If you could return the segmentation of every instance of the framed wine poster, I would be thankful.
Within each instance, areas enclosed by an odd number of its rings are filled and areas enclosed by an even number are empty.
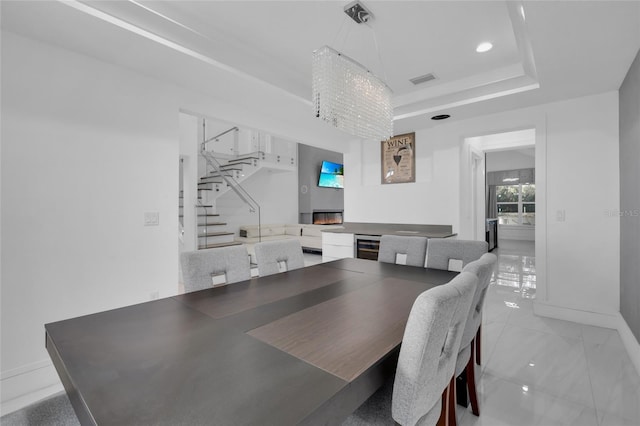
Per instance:
[[[409,133],[398,135],[381,142],[381,183],[385,184],[404,183],[415,182],[415,133]]]

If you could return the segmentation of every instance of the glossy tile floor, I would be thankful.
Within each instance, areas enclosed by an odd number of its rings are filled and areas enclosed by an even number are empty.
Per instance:
[[[640,378],[625,350],[617,331],[535,316],[532,309],[536,286],[534,246],[532,242],[500,241],[499,249],[493,251],[498,257],[496,274],[489,288],[484,308],[482,352],[482,366],[477,372],[481,414],[478,418],[462,407],[458,407],[458,421],[461,426],[566,425],[587,426],[640,425]]]

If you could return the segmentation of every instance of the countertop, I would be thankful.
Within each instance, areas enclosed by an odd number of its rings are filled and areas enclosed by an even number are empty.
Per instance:
[[[408,224],[369,223],[344,222],[341,229],[330,229],[324,230],[321,232],[344,233],[349,233],[361,235],[379,236],[386,235],[409,236],[420,236],[430,238],[446,238],[454,236],[458,234],[452,232],[452,225],[430,225]]]

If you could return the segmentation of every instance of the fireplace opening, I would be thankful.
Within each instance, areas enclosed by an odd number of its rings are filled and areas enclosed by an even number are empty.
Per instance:
[[[314,211],[312,214],[312,223],[315,224],[324,225],[343,224],[343,211]]]

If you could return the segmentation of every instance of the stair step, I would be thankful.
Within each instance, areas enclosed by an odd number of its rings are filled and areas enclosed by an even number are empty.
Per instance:
[[[233,175],[233,173],[227,173],[221,174],[217,172],[213,172],[201,177],[200,180],[213,179],[217,178],[222,180],[223,176],[232,177]]]
[[[213,208],[213,205],[197,205],[194,207],[199,208]]]
[[[234,159],[229,160],[228,162],[238,161],[247,160],[259,160],[260,158],[261,157],[253,154],[246,154],[237,157]]]
[[[222,178],[218,177],[203,177],[202,179],[201,177],[201,182],[198,183],[198,185],[211,184],[223,184],[224,182],[224,180]]]
[[[226,243],[219,243],[203,245],[199,245],[197,249],[202,249],[215,248],[240,245],[242,244],[238,242],[228,242]]]
[[[199,223],[198,225],[199,227],[210,226],[220,226],[227,225],[227,223],[221,222],[211,222],[209,223]]]
[[[244,164],[249,165],[253,165],[253,159],[232,159],[234,160],[229,160],[225,166],[234,165]],[[259,158],[255,158],[256,161]]]
[[[211,213],[212,214],[199,214],[196,216],[201,217],[205,217],[220,216],[219,214],[215,214]]]
[[[234,233],[232,232],[208,232],[210,233],[199,234],[198,236],[199,238],[208,237],[216,237],[221,236],[234,235]]]

